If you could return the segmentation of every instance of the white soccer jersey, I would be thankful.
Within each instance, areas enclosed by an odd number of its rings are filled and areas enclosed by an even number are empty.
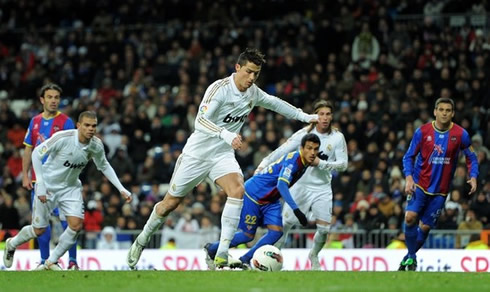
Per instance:
[[[294,185],[298,188],[305,188],[323,193],[327,191],[331,192],[331,186],[332,170],[343,171],[347,168],[348,160],[347,146],[343,134],[336,129],[332,129],[331,133],[319,133],[315,126],[310,133],[316,134],[321,139],[320,154],[327,154],[329,158],[325,161],[321,160],[319,165],[315,167],[308,167],[305,173]],[[307,133],[307,126],[295,133],[282,145],[270,154],[260,163],[260,167],[264,167],[275,161],[285,154],[298,149],[301,145],[301,140]]]
[[[220,135],[224,129],[233,133],[239,133],[250,112],[257,105],[279,113],[288,118],[295,119],[306,122],[318,117],[315,115],[309,115],[304,113],[299,109],[276,97],[266,93],[254,84],[244,92],[239,91],[233,79],[235,74],[234,72],[231,76],[216,81],[208,87],[201,102],[197,116],[195,120],[195,131],[189,138],[183,150],[184,154],[200,159],[208,159],[224,152],[233,152],[232,147],[221,138]]]
[[[81,144],[78,137],[78,129],[57,132],[49,139],[45,141],[33,150],[33,163],[36,173],[41,173],[41,178],[38,178],[37,185],[42,189],[39,189],[41,196],[46,190],[49,192],[56,192],[68,187],[82,186],[78,176],[91,158],[99,170],[103,172],[111,174],[112,168],[106,158],[103,145],[99,138],[93,137],[87,145]],[[114,177],[107,176],[113,184],[120,190],[125,190],[116,177],[117,182],[114,182]],[[40,165],[40,161],[47,155],[49,155],[47,160],[44,164]],[[39,167],[41,167],[41,171],[37,171]]]

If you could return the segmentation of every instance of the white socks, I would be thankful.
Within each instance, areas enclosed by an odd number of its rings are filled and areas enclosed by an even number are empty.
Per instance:
[[[288,224],[287,222],[283,222],[284,226],[283,227],[283,234],[279,240],[274,244],[277,248],[282,249],[282,248],[284,245],[287,238],[289,232],[293,226],[293,224]]]
[[[216,255],[223,257],[227,257],[229,246],[233,238],[238,226],[241,212],[243,204],[243,199],[237,199],[228,197],[222,212],[221,223],[221,232],[220,241]]]
[[[20,245],[32,239],[37,237],[31,224],[23,227],[17,235],[10,240],[8,248],[12,249],[16,248]]]
[[[314,238],[314,242],[313,246],[311,250],[311,254],[315,256],[318,256],[318,254],[324,246],[326,241],[328,232],[330,229],[330,225],[326,226],[317,224],[317,230],[315,233]]]
[[[78,234],[79,233],[73,230],[68,226],[65,230],[61,235],[59,239],[59,241],[56,247],[53,251],[48,259],[51,263],[56,263],[60,257],[74,245],[76,241]]]
[[[155,204],[155,205],[151,214],[143,229],[143,230],[136,239],[140,245],[145,246],[147,245],[151,237],[161,226],[165,221],[167,216],[163,217],[159,216],[156,212],[156,208],[158,204]]]

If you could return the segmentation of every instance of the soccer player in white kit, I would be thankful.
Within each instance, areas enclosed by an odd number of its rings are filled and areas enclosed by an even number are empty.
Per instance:
[[[229,245],[237,229],[243,202],[244,189],[243,174],[235,158],[234,150],[239,149],[242,143],[242,137],[238,134],[249,114],[255,106],[261,106],[279,113],[287,117],[305,122],[316,121],[317,115],[310,115],[282,100],[266,93],[254,84],[258,77],[262,66],[265,62],[264,55],[256,49],[246,49],[239,57],[235,66],[236,72],[225,78],[216,81],[207,88],[200,106],[195,122],[195,130],[189,138],[181,155],[178,159],[170,183],[169,189],[163,200],[156,204],[150,217],[146,223],[143,230],[136,239],[128,252],[127,261],[129,268],[134,269],[144,248],[148,243],[152,234],[156,232],[165,221],[167,216],[176,208],[187,194],[207,176],[224,190],[228,197],[222,212],[220,242],[215,259],[216,267],[223,267],[228,265],[228,253]]]
[[[344,135],[332,126],[333,105],[327,101],[321,100],[315,104],[314,109],[318,116],[318,123],[313,123],[295,133],[282,145],[266,157],[263,160],[259,165],[258,170],[262,169],[286,153],[296,150],[300,145],[302,137],[309,133],[313,133],[319,136],[321,141],[320,151],[319,155],[320,159],[320,164],[316,167],[309,167],[306,172],[290,190],[292,196],[300,209],[306,212],[311,211],[316,222],[317,229],[314,238],[314,243],[309,255],[312,265],[312,270],[318,270],[321,268],[318,258],[318,254],[326,242],[327,234],[329,232],[332,214],[332,202],[333,198],[331,184],[332,170],[343,171],[347,169],[348,161],[348,155]],[[284,204],[282,215],[283,215],[283,235],[276,244],[277,247],[281,248],[287,237],[289,230],[295,225],[299,223],[290,207],[286,204]]]
[[[61,270],[57,262],[60,257],[75,243],[77,237],[83,226],[84,212],[82,193],[82,184],[79,179],[79,175],[91,158],[97,167],[119,191],[128,203],[132,200],[131,193],[123,187],[114,170],[106,159],[103,144],[100,139],[94,136],[96,132],[97,120],[95,112],[85,111],[80,114],[76,130],[67,130],[58,132],[35,148],[32,154],[32,162],[37,178],[35,189],[36,198],[33,203],[32,225],[25,226],[15,237],[7,239],[3,258],[4,264],[8,269],[12,266],[14,254],[16,247],[42,234],[49,223],[50,214],[55,207],[59,207],[60,213],[65,214],[68,227],[60,236],[58,244],[44,264],[45,270]],[[42,165],[42,159],[49,154],[47,161]]]

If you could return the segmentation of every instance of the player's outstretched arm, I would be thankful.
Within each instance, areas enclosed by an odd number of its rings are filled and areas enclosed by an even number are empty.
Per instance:
[[[259,92],[258,105],[270,110],[274,111],[290,119],[295,119],[307,123],[318,122],[318,114],[308,114],[304,113],[301,109],[297,108],[285,101],[275,96],[270,95],[266,93],[262,90],[258,88]]]

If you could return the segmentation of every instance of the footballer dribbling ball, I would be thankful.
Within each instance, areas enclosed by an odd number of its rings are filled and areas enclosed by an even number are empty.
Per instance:
[[[283,257],[281,251],[276,247],[272,245],[264,245],[255,251],[252,259],[251,264],[253,270],[266,271],[281,271],[283,264]]]

